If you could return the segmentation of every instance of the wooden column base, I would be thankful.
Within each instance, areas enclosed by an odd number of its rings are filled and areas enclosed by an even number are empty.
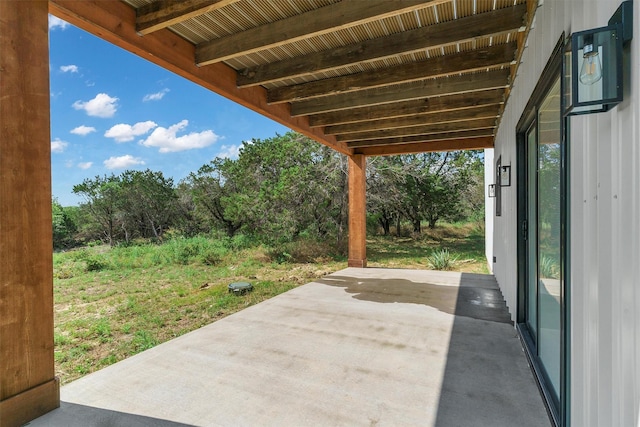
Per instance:
[[[349,259],[348,262],[348,267],[363,268],[365,268],[367,265],[367,260],[365,259]]]
[[[25,391],[0,402],[0,427],[18,427],[43,415],[60,406],[59,379],[55,378],[50,381]]]

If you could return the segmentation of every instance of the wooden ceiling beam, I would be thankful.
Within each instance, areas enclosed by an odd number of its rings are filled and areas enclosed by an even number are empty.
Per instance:
[[[368,107],[355,108],[347,112],[339,111],[309,116],[309,123],[311,127],[330,126],[351,124],[368,121],[417,115],[427,115],[431,114],[490,105],[500,105],[504,99],[504,88],[481,91],[433,97]]]
[[[515,6],[441,23],[364,41],[360,43],[314,53],[242,70],[238,74],[237,85],[241,87],[264,84],[280,80],[298,77],[312,73],[325,72],[352,65],[380,60],[399,55],[415,53],[455,43],[470,42],[482,37],[510,33],[519,29],[523,24],[527,9],[525,3]]]
[[[393,1],[383,0],[347,0],[330,5],[295,16],[256,27],[242,32],[199,44],[196,49],[196,63],[201,66],[223,61],[236,57],[283,45],[312,37],[323,35],[327,33],[360,25],[439,4],[449,2],[451,0],[397,0]]]
[[[197,67],[193,60],[195,52],[193,44],[168,30],[155,32],[144,37],[138,35],[136,29],[136,10],[122,1],[99,1],[49,0],[49,13],[62,19],[88,32],[193,82],[224,97],[303,134],[344,154],[351,155],[351,150],[343,143],[337,142],[333,136],[324,135],[320,129],[309,128],[307,117],[291,118],[289,105],[269,106],[266,101],[266,90],[261,87],[239,89],[236,85],[236,71],[222,63],[206,67]]]
[[[421,135],[398,137],[382,139],[349,142],[347,145],[354,150],[358,148],[367,147],[401,144],[405,144],[425,142],[458,139],[492,136],[494,135],[495,128],[488,128],[484,129],[480,129],[455,132],[448,132],[425,135]]]
[[[454,110],[387,119],[369,121],[325,127],[324,132],[328,135],[345,134],[361,132],[368,132],[377,130],[394,129],[400,128],[452,122],[459,122],[492,117],[497,118],[499,111],[499,104],[493,104],[479,107]]]
[[[382,156],[434,152],[466,150],[474,150],[490,148],[494,147],[494,136],[485,136],[481,137],[454,139],[422,142],[382,146],[373,146],[354,149],[354,154],[362,154],[368,156]]]
[[[268,91],[268,102],[274,104],[352,92],[366,89],[427,79],[503,66],[509,66],[514,59],[516,48],[516,43],[508,43],[434,58],[424,61],[402,64],[384,69],[379,72],[373,71],[364,72],[289,86],[275,88]]]
[[[349,142],[377,140],[411,136],[421,136],[435,134],[448,133],[481,129],[493,128],[496,124],[496,116],[492,117],[462,121],[440,123],[417,126],[407,127],[352,133],[337,135],[336,139],[341,142]]]
[[[345,118],[349,117],[340,110],[351,110],[355,108],[375,106],[396,103],[400,101],[419,100],[430,97],[460,94],[467,94],[471,97],[475,96],[474,91],[484,91],[490,89],[499,89],[503,91],[509,84],[509,70],[504,69],[487,72],[425,80],[408,85],[384,87],[312,99],[291,104],[291,114],[295,117],[299,116],[338,112],[337,116]]]
[[[142,35],[146,35],[164,28],[174,25],[192,18],[223,7],[236,2],[240,0],[158,0],[137,9],[136,14],[136,31]]]

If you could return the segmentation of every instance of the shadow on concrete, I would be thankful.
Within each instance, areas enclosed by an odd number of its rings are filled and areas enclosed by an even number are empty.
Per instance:
[[[545,409],[529,368],[502,294],[493,276],[461,273],[458,283],[431,283],[400,279],[361,277],[356,280],[349,276],[330,275],[319,281],[324,284],[342,287],[356,299],[384,303],[406,303],[427,305],[454,316],[446,360],[445,371],[439,398],[435,426],[441,427],[456,426],[501,427],[550,426]]]
[[[464,293],[460,293],[456,302],[456,313],[450,338],[449,349],[435,425],[440,427],[449,426],[544,426],[549,427],[550,423],[524,354],[516,331],[512,325],[508,311],[502,295],[496,284],[489,298],[480,300],[474,297],[470,298]],[[483,304],[487,300],[490,308],[501,304],[502,315],[496,317],[507,318],[504,325],[489,325],[486,318],[473,316],[461,317],[457,314],[469,312],[469,305]],[[473,285],[476,276],[463,273],[461,277],[461,289]],[[495,414],[500,414],[498,420]]]
[[[84,427],[89,426],[114,427],[196,427],[191,425],[149,417],[103,409],[65,402],[61,402],[61,407],[25,425],[31,427],[52,425],[70,427]]]

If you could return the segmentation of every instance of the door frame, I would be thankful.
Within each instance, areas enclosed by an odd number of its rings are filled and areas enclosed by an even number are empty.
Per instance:
[[[570,394],[570,337],[569,262],[569,180],[569,164],[568,160],[569,120],[561,115],[564,110],[564,87],[567,82],[564,75],[565,37],[564,32],[555,47],[541,75],[516,127],[517,155],[517,250],[517,304],[516,327],[535,378],[550,417],[555,426],[568,426],[570,418],[569,410]],[[540,361],[534,350],[536,345],[526,326],[527,295],[526,290],[527,272],[527,243],[523,226],[527,218],[527,198],[528,194],[527,179],[527,146],[526,135],[532,123],[537,120],[538,108],[558,77],[560,80],[560,116],[561,153],[560,174],[561,195],[560,200],[560,254],[561,258],[560,275],[562,285],[560,293],[560,387],[559,400],[556,400]],[[528,224],[528,226],[537,226],[537,224]]]

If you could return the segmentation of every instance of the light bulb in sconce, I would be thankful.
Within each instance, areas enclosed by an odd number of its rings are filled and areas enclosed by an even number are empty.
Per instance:
[[[583,61],[580,72],[579,77],[580,82],[585,85],[592,85],[602,78],[602,66],[598,50],[594,50],[593,36],[587,36],[585,39],[585,43],[583,49]]]

